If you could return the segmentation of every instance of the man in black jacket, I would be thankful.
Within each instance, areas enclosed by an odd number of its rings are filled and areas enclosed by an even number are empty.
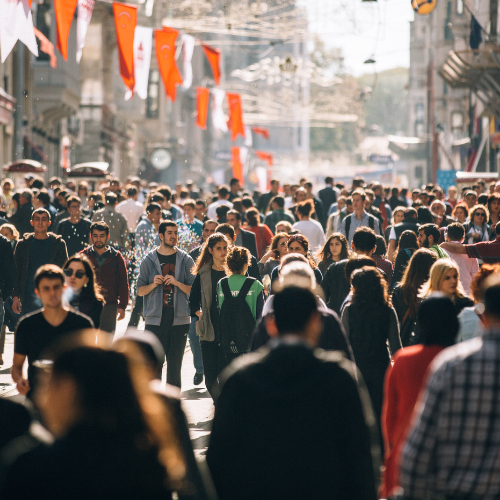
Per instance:
[[[54,264],[62,268],[68,257],[67,253],[66,244],[60,236],[47,232],[51,224],[49,212],[42,207],[33,211],[31,222],[34,232],[26,234],[17,244],[14,255],[17,272],[17,276],[13,288],[13,311],[17,314],[21,313],[21,303],[22,305],[22,315],[26,314],[42,307],[41,303],[35,293],[34,277],[38,268],[46,264]]]
[[[33,210],[32,199],[33,195],[31,189],[25,189],[20,193],[19,202],[19,206],[15,213],[9,218],[9,222],[14,225],[22,237],[26,233],[31,232],[31,227],[30,223]]]
[[[231,210],[227,212],[226,220],[234,229],[236,237],[235,241],[235,245],[244,247],[248,249],[252,255],[256,258],[258,257],[255,233],[245,230],[241,228],[241,214],[235,210]]]
[[[329,214],[331,205],[337,202],[340,192],[338,188],[333,185],[334,181],[333,177],[327,176],[325,180],[326,187],[318,192],[318,195],[323,205],[323,209],[325,214]]]
[[[3,328],[4,312],[3,302],[7,300],[12,294],[12,290],[14,285],[16,270],[12,247],[10,241],[0,234],[0,318],[0,365],[3,364],[3,356],[5,340],[5,329]]]
[[[276,295],[274,301],[274,318],[268,318],[268,331],[275,339],[258,351],[235,360],[222,375],[222,388],[216,408],[207,456],[207,460],[220,500],[273,500],[280,498],[291,500],[309,498],[313,499],[360,500],[376,500],[375,474],[380,458],[372,447],[372,439],[376,439],[373,416],[368,396],[362,380],[359,388],[354,377],[354,365],[337,352],[314,351],[312,347],[316,344],[322,328],[315,297],[311,291],[296,287],[287,287]]]

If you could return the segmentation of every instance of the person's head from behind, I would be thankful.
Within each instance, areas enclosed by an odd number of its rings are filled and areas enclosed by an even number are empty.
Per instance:
[[[0,226],[0,234],[5,237],[11,241],[15,241],[19,239],[19,233],[14,225],[6,223]]]
[[[309,220],[309,219],[311,215],[314,210],[314,205],[312,201],[311,200],[307,200],[302,202],[301,202],[297,205],[296,209],[296,213],[298,217],[301,221],[304,220]]]
[[[230,245],[234,245],[235,235],[236,237],[235,232],[233,226],[228,223],[222,223],[224,224],[219,224],[216,229],[216,232],[225,235]]]
[[[446,241],[451,242],[460,242],[460,243],[464,240],[465,232],[464,226],[458,222],[449,225],[446,229]]]
[[[305,288],[294,286],[287,286],[275,295],[273,305],[274,313],[266,318],[266,325],[269,335],[273,337],[289,335],[295,335],[316,345],[320,334],[322,330],[322,325],[321,316],[317,309],[317,304],[316,299],[312,292]]]
[[[229,198],[230,192],[229,187],[226,185],[222,185],[224,186],[220,186],[218,190],[218,199],[221,200],[225,200]]]
[[[277,288],[281,290],[285,287],[290,286],[296,286],[302,288],[306,288],[312,291],[316,290],[317,282],[314,273],[307,262],[299,261],[290,261],[281,270],[279,278],[278,286]]]
[[[275,229],[276,233],[283,233],[290,234],[293,228],[291,223],[287,221],[279,221],[281,222],[277,223]]]
[[[387,251],[387,245],[385,240],[383,236],[377,235],[376,238],[376,248],[374,254],[380,256],[384,257],[386,255]]]
[[[363,307],[373,307],[390,304],[390,299],[388,293],[388,288],[387,283],[382,274],[377,268],[370,266],[365,266],[352,272],[351,280],[351,284],[353,292],[353,302]]]
[[[421,248],[429,248],[437,244],[440,238],[440,234],[438,226],[432,223],[428,223],[423,225],[419,227],[419,232],[418,241]]]
[[[352,276],[355,271],[364,267],[371,267],[375,268],[376,266],[375,262],[372,258],[365,256],[352,256],[346,264],[345,269],[345,275],[348,282],[351,283]]]
[[[413,231],[409,230],[406,230],[402,232],[398,243],[399,249],[418,249],[419,247],[417,237]]]
[[[227,213],[232,209],[229,206],[225,205],[221,205],[216,208],[216,215],[219,222],[222,223],[226,222]]]
[[[438,259],[431,268],[428,281],[422,286],[420,294],[421,297],[425,297],[435,292],[440,292],[444,294],[448,297],[453,300],[457,297],[461,298],[466,296],[465,292],[460,282],[459,269],[457,264],[452,259]]]
[[[246,211],[246,219],[249,227],[258,227],[260,223],[260,219],[258,210],[256,208],[252,207]]]
[[[484,325],[488,328],[496,327],[500,326],[500,275],[495,273],[488,277],[484,282],[482,286],[482,292],[484,307],[484,313],[482,319]]]
[[[90,228],[91,240],[94,247],[99,250],[103,249],[107,244],[109,240],[109,226],[103,221],[93,222]]]
[[[232,246],[227,253],[225,264],[225,271],[227,275],[245,275],[251,263],[251,256],[250,252],[246,248],[237,246]]]
[[[475,275],[472,281],[470,286],[471,294],[476,304],[482,303],[484,299],[483,294],[485,290],[483,285],[488,278],[493,275],[500,275],[500,264],[483,264],[479,270]]]
[[[455,342],[459,327],[459,324],[454,304],[446,295],[440,292],[433,293],[420,304],[417,311],[417,322],[419,325],[422,338],[422,344],[427,345],[439,345],[445,347],[452,346]]]
[[[105,201],[107,205],[113,207],[117,204],[118,200],[118,196],[115,192],[111,191],[107,193],[105,197]]]
[[[164,221],[160,223],[158,234],[163,248],[168,248],[172,249],[177,245],[178,237],[178,227],[176,223],[172,221]]]
[[[283,196],[279,195],[277,195],[271,200],[271,204],[270,204],[272,212],[273,211],[281,209],[284,209],[285,204],[285,200]]]
[[[375,251],[376,247],[376,235],[373,229],[366,227],[359,227],[355,232],[351,244],[353,251],[359,254],[371,255]]]
[[[62,300],[66,285],[63,271],[58,266],[51,264],[47,264],[38,268],[34,276],[35,286],[35,293],[42,303],[45,309],[59,309],[62,305]]]
[[[31,219],[31,224],[34,230],[35,234],[40,235],[47,234],[49,226],[51,225],[50,215],[48,211],[44,208],[39,208],[32,212]]]

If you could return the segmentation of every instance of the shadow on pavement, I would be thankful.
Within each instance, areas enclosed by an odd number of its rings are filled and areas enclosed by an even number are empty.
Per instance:
[[[195,400],[209,398],[211,397],[207,390],[204,388],[194,388],[189,390],[181,392],[181,397],[182,399],[191,400]]]

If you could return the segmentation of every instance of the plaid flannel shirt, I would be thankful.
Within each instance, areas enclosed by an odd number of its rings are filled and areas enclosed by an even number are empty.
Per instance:
[[[375,261],[377,268],[381,269],[385,273],[389,285],[391,284],[393,271],[393,263],[383,257],[378,255],[372,254],[371,258]]]
[[[483,336],[458,344],[443,351],[435,360],[429,370],[426,389],[422,392],[414,414],[413,424],[401,458],[400,483],[405,492],[404,499],[454,498],[489,499],[500,498],[500,329],[486,331]]]

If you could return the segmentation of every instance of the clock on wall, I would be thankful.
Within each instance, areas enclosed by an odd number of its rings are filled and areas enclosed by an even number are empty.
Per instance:
[[[154,168],[161,170],[167,169],[172,163],[173,158],[171,152],[167,149],[161,148],[153,151],[151,155],[150,161]]]

